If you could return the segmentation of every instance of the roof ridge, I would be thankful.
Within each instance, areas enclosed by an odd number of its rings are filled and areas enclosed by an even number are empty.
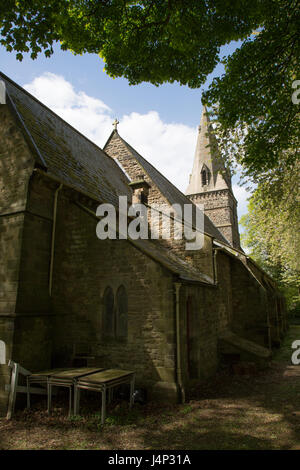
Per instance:
[[[113,131],[110,136],[106,144],[107,145],[109,141],[112,137],[114,133],[117,134],[118,138],[124,143],[131,152],[135,153],[144,161],[156,172],[170,185],[178,192],[181,197],[184,197],[185,200],[195,208],[195,210],[199,210],[196,204],[183,193],[157,169],[128,143],[120,136],[118,132]],[[209,224],[214,228],[220,237],[219,240],[226,244],[225,238],[224,238],[219,230],[208,217],[205,213],[204,216]],[[160,190],[167,201],[170,205],[172,203],[167,196]],[[207,230],[202,231],[213,238],[218,238],[214,235],[210,234]],[[144,169],[148,176],[152,180],[151,176],[150,176],[145,168]],[[159,185],[155,182],[156,186]],[[135,158],[134,156],[133,154],[133,158]]]

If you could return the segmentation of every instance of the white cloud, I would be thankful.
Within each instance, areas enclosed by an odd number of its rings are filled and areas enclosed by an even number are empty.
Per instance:
[[[159,115],[156,111],[150,111],[143,115],[133,112],[129,115],[125,115],[120,121],[120,134],[145,158],[150,162],[165,176],[183,192],[187,189],[189,175],[192,169],[193,159],[196,142],[197,133],[196,129],[187,126],[179,123],[166,123],[162,121]]]
[[[164,123],[156,110],[150,110],[147,114],[132,112],[119,118],[120,123],[118,127],[121,136],[176,186],[184,192],[188,184],[189,175],[192,169],[193,160],[197,135],[197,128],[190,127],[179,123]],[[71,83],[62,76],[47,72],[35,79],[23,87],[77,129],[101,147],[103,147],[112,130],[112,123],[115,117],[110,107],[101,100],[92,97],[81,91],[76,91]],[[244,189],[234,184],[233,189],[239,203],[238,208],[239,216],[246,212],[246,200],[249,195]]]
[[[36,78],[30,83],[24,85],[24,88],[69,123],[97,144],[103,146],[111,131],[111,124],[112,120],[111,113],[111,109],[101,100],[89,96],[83,91],[76,92],[72,84],[64,79],[64,77],[51,73],[47,72]]]

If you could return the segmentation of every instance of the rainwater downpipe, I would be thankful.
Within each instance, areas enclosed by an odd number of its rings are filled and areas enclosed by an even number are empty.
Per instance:
[[[177,380],[180,391],[181,397],[181,402],[185,404],[185,392],[182,379],[181,358],[181,354],[180,327],[180,289],[182,284],[179,282],[175,282],[176,307],[176,344],[177,352],[176,357],[177,365],[176,363],[177,373]]]
[[[218,284],[218,280],[217,263],[217,253],[218,249],[214,248],[213,251],[213,272],[214,284],[216,285]]]
[[[62,189],[63,185],[62,182],[57,189],[55,191],[54,197],[53,218],[52,230],[51,249],[50,265],[49,274],[49,295],[51,298],[52,292],[53,270],[54,261],[55,241],[56,226],[57,212],[58,192]]]

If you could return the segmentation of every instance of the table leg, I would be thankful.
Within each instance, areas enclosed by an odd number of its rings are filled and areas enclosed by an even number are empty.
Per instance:
[[[105,386],[102,391],[102,407],[101,420],[101,424],[103,425],[105,421],[106,417],[106,391]]]
[[[133,377],[130,383],[130,409],[133,405],[134,391],[134,381],[135,383],[134,377]]]
[[[47,398],[48,404],[47,408],[48,410],[48,414],[52,413],[51,412],[52,398],[52,385],[48,383],[47,386]]]
[[[69,389],[69,418],[72,414],[72,386],[70,386]]]
[[[27,408],[30,409],[30,389],[29,378],[28,376],[26,382],[27,380]]]
[[[79,414],[80,400],[80,387],[79,389],[75,383],[74,388],[74,415],[78,415]]]

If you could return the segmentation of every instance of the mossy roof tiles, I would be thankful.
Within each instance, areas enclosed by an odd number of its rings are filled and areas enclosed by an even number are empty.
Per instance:
[[[118,166],[116,162],[103,152],[100,148],[85,137],[35,98],[0,72],[0,79],[5,82],[7,92],[36,147],[46,165],[48,174],[56,177],[63,183],[71,185],[77,190],[85,192],[97,200],[118,205],[118,195],[131,195],[127,178]]]

